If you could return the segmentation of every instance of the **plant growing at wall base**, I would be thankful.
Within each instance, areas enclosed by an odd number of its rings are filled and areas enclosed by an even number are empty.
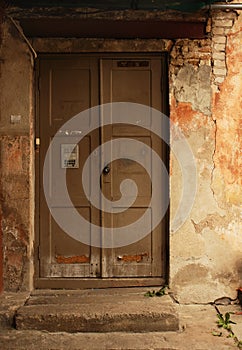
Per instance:
[[[220,327],[224,327],[223,328],[231,331],[231,324],[236,324],[236,323],[230,320],[230,315],[233,313],[229,312],[226,312],[225,316],[222,315],[224,314],[218,313],[217,315],[218,319],[217,323],[219,328]]]
[[[222,328],[228,331],[228,337],[232,338],[239,349],[242,349],[242,341],[239,340],[231,328],[231,324],[237,324],[231,320],[230,317],[233,312],[226,312],[225,316],[221,313],[220,312],[216,306],[217,316],[218,317],[217,324],[219,328]],[[212,334],[215,336],[222,336],[222,332],[213,332]]]
[[[164,286],[162,287],[157,291],[154,290],[146,292],[144,295],[144,296],[149,297],[153,297],[155,296],[160,297],[166,295],[166,290],[167,286]]]

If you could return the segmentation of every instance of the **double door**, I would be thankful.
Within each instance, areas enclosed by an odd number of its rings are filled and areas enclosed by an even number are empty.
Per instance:
[[[40,139],[40,145],[37,149],[36,154],[38,181],[38,197],[36,213],[39,234],[36,258],[36,286],[42,288],[69,288],[150,285],[161,284],[165,280],[166,262],[166,249],[167,225],[166,216],[153,228],[153,214],[162,203],[164,179],[158,179],[153,165],[154,161],[153,157],[154,151],[165,163],[166,153],[164,142],[151,130],[152,119],[148,114],[145,118],[137,119],[137,124],[121,123],[112,123],[112,107],[106,116],[102,104],[124,102],[128,105],[136,103],[151,107],[164,112],[164,74],[165,60],[163,56],[133,55],[99,56],[95,55],[85,56],[42,56],[39,61],[38,112],[37,132]],[[79,227],[80,235],[76,238],[67,231],[73,209],[84,219],[86,224]],[[106,244],[104,239],[112,241],[119,228],[131,225],[130,240],[118,245]],[[150,228],[148,234],[137,240],[131,238],[137,234],[132,225],[146,212],[146,223]],[[65,174],[67,191],[71,202],[66,202],[62,183],[55,174]],[[81,118],[84,110],[84,116],[72,130],[68,123],[75,115]],[[153,188],[158,192],[159,203],[154,204],[151,200]],[[98,126],[93,124],[93,107],[101,105],[94,111],[100,121]],[[43,184],[45,180],[44,167],[47,167],[47,175],[49,179],[48,188],[44,188]],[[100,241],[94,240],[94,228],[100,228]],[[135,198],[130,205],[129,195],[133,192],[134,181],[136,185]],[[109,161],[107,156],[117,151],[121,156]],[[53,212],[68,223],[64,227],[56,218]],[[87,161],[90,157],[99,166],[87,165]],[[105,198],[111,205],[111,210],[105,207]],[[83,177],[84,168],[88,178],[87,185]],[[108,142],[109,152],[101,147]],[[130,145],[124,140],[134,140],[134,146]],[[137,156],[143,158],[141,163],[134,160]],[[130,159],[124,155],[128,152],[124,148],[129,148]],[[121,185],[126,182],[124,193]],[[47,151],[51,154],[46,162]],[[46,201],[46,190],[50,199]],[[91,200],[95,197],[98,205]],[[116,140],[124,141],[117,145]],[[104,122],[105,118],[109,118],[109,122]],[[81,132],[86,135],[80,138]],[[100,168],[99,174],[94,172]]]

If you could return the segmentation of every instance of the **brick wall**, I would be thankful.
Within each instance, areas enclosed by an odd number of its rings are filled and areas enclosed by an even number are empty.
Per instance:
[[[227,36],[230,32],[236,18],[236,14],[232,12],[227,13],[222,11],[220,12],[214,12],[212,19],[212,28],[211,32],[212,42],[212,55],[213,77],[213,82],[217,85],[221,84],[224,80],[227,74],[226,51],[227,40]]]

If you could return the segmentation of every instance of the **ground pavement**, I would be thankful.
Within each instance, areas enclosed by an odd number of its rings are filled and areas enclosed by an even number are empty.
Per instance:
[[[60,331],[50,332],[46,330],[22,329],[15,329],[16,316],[17,310],[22,310],[19,315],[24,312],[23,305],[34,304],[33,301],[29,303],[31,299],[27,293],[4,293],[0,298],[1,305],[0,308],[0,350],[13,349],[17,350],[23,349],[27,350],[34,349],[42,350],[59,349],[79,349],[83,350],[104,349],[160,349],[181,350],[185,349],[198,350],[208,350],[239,349],[239,340],[242,340],[242,322],[241,307],[239,304],[219,305],[205,304],[207,305],[181,305],[173,301],[169,296],[165,295],[166,301],[162,301],[162,297],[153,297],[150,305],[158,304],[161,310],[166,308],[166,303],[170,303],[175,307],[179,320],[179,329],[173,331],[135,332],[130,332],[124,327],[126,331],[96,332],[94,328],[92,332],[78,332],[72,333]],[[225,314],[231,312],[230,320],[237,324],[231,324],[232,331],[222,328],[218,328],[217,322],[219,319],[217,315],[220,312],[225,320]],[[150,303],[151,298],[144,296],[145,289],[136,289],[134,294],[128,295],[134,305],[135,294],[139,300],[143,300],[145,307]],[[130,305],[123,301],[124,297],[123,290],[119,297],[118,291],[114,296],[105,291],[109,304],[113,299],[113,302],[118,304],[120,299],[126,307],[125,313]],[[59,302],[60,295],[49,294],[46,300],[50,302],[48,298],[57,296],[56,309],[61,309]],[[90,300],[94,308],[100,300],[95,296],[95,303],[92,298]],[[35,295],[33,298],[42,302],[46,306],[43,301],[43,293],[41,297]],[[72,304],[71,309],[78,309],[78,304]],[[39,313],[39,320],[44,322],[44,316]],[[32,323],[33,328],[36,326],[34,317]],[[62,291],[62,297],[68,292]],[[31,321],[27,326],[31,329]],[[102,293],[103,302],[105,296]],[[151,329],[147,323],[147,329]],[[146,322],[152,322],[147,319]]]

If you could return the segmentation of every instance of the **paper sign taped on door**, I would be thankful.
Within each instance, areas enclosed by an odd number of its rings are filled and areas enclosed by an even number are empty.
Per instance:
[[[61,144],[61,167],[64,168],[79,168],[79,146],[74,144]]]

